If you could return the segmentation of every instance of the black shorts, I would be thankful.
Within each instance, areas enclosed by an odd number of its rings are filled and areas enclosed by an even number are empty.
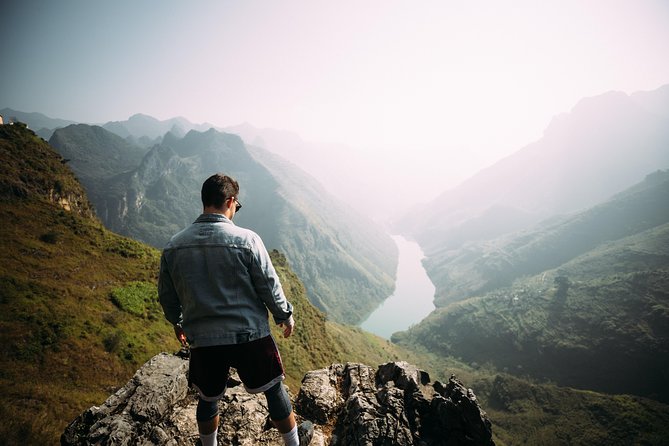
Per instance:
[[[267,390],[284,379],[284,371],[280,355],[274,339],[270,336],[246,343],[195,348],[190,351],[189,378],[189,385],[197,390],[201,398],[210,401],[220,399],[225,393],[230,367],[234,367],[237,371],[242,382],[249,393],[259,393]]]

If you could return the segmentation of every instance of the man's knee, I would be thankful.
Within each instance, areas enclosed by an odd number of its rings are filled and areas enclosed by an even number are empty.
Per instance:
[[[197,405],[196,414],[196,420],[200,423],[210,421],[218,415],[218,406],[217,401],[207,401],[200,398]]]
[[[266,396],[270,418],[275,421],[285,420],[292,412],[292,408],[289,396],[285,388],[281,382],[280,382],[264,392],[265,396]]]

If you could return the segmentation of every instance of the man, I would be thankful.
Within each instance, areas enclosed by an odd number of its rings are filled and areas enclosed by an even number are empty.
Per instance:
[[[214,174],[203,183],[201,194],[204,211],[192,225],[172,237],[162,253],[159,282],[159,298],[167,320],[173,324],[176,336],[184,346],[188,343],[191,349],[189,383],[199,394],[196,416],[202,446],[216,445],[219,420],[217,401],[224,395],[230,367],[235,367],[248,393],[265,393],[271,419],[287,445],[300,445],[298,430],[289,397],[283,384],[284,371],[276,344],[270,334],[268,310],[272,313],[275,322],[282,328],[284,337],[289,337],[294,331],[293,308],[284,295],[281,284],[261,238],[252,231],[236,226],[232,221],[235,215],[242,207],[238,200],[239,188],[237,181],[223,174]],[[305,435],[302,444],[308,444],[314,429],[310,422],[304,422],[299,433]]]

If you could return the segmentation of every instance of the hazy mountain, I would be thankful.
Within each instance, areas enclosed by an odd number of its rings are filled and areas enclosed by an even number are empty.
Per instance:
[[[60,155],[31,131],[20,125],[0,126],[0,210],[2,245],[0,252],[0,325],[3,335],[0,351],[0,439],[3,444],[57,444],[66,425],[89,406],[102,404],[111,390],[123,385],[145,361],[160,351],[175,351],[179,348],[170,324],[165,321],[157,300],[156,280],[159,263],[159,250],[110,232],[94,217],[84,190]],[[299,328],[291,338],[283,339],[276,328],[274,335],[281,350],[291,391],[297,392],[301,378],[307,370],[322,368],[336,362],[361,362],[365,360],[378,364],[401,358],[420,364],[420,358],[373,335],[328,321],[325,315],[309,303],[304,286],[288,265],[285,257],[273,251],[272,257],[286,293],[295,307]]]
[[[523,376],[527,375],[564,385],[614,393],[630,393],[669,401],[669,253],[669,172],[656,172],[640,184],[604,203],[569,218],[542,223],[532,230],[485,243],[473,243],[453,252],[444,252],[440,262],[440,300],[442,304],[469,296],[477,296],[438,309],[418,325],[393,339],[407,345],[419,345],[447,356],[456,356],[468,362],[489,362],[495,367]]]
[[[276,248],[285,253],[292,266],[305,283],[313,303],[337,320],[358,324],[392,292],[398,252],[392,240],[378,227],[335,200],[313,179],[294,166],[259,148],[249,149],[237,135],[221,133],[212,129],[203,133],[191,131],[182,139],[169,132],[160,144],[153,147],[134,170],[100,182],[92,199],[101,219],[111,229],[161,248],[173,234],[190,224],[202,210],[199,195],[202,181],[214,172],[223,171],[237,178],[242,188],[240,200],[244,203],[244,209],[236,216],[238,224],[253,229],[261,235],[269,248]],[[92,142],[84,128],[71,127],[57,132],[59,139],[65,134],[74,142],[81,133],[85,141]],[[90,145],[80,148],[100,155],[100,169],[107,169],[103,161],[108,149],[103,139],[99,145]]]
[[[546,130],[542,138],[477,174],[456,188],[446,192],[423,208],[416,210],[402,220],[401,227],[417,239],[428,256],[439,250],[455,248],[468,241],[490,239],[510,231],[526,228],[539,221],[555,214],[572,212],[587,208],[640,181],[650,172],[669,166],[669,85],[654,91],[627,95],[616,91],[580,101],[570,113],[556,117]]]
[[[509,285],[518,278],[555,268],[566,262],[595,248],[605,242],[633,235],[669,221],[669,173],[658,172],[647,177],[645,181],[630,189],[613,197],[610,201],[594,207],[585,212],[566,217],[555,217],[527,230],[515,233],[492,240],[480,242],[470,242],[459,248],[436,251],[425,263],[426,268],[433,272],[431,277],[436,287],[435,306],[441,306],[481,294],[499,287]]]
[[[386,180],[375,174],[380,164],[379,160],[366,158],[360,151],[344,144],[308,142],[293,132],[268,128],[258,128],[248,123],[224,128],[226,132],[237,134],[248,144],[261,147],[288,160],[318,180],[329,193],[346,202],[348,208],[375,218],[386,216],[393,207],[396,197],[387,193],[388,187]]]
[[[51,118],[43,114],[34,112],[24,112],[15,110],[8,108],[3,108],[0,112],[4,119],[5,123],[15,119],[28,125],[33,131],[46,140],[48,140],[55,129],[68,126],[76,123],[72,121],[62,119]]]
[[[125,121],[110,121],[101,126],[123,138],[132,137],[138,139],[145,137],[151,140],[158,138],[169,132],[181,137],[191,130],[205,131],[214,126],[208,123],[200,124],[194,124],[182,117],[177,117],[162,121],[147,115],[141,114],[135,114]]]

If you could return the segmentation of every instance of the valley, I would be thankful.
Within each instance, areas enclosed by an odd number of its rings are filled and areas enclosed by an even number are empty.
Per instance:
[[[379,363],[403,359],[426,369],[435,379],[446,380],[453,372],[474,390],[492,419],[495,444],[660,444],[669,434],[669,309],[669,188],[668,135],[663,122],[667,88],[627,97],[612,93],[583,101],[569,114],[555,119],[542,140],[489,168],[424,207],[419,205],[391,223],[406,237],[417,240],[426,257],[414,256],[424,267],[435,288],[405,290],[399,278],[403,258],[383,227],[330,193],[314,177],[268,148],[249,144],[237,135],[176,120],[160,121],[143,115],[99,126],[40,118],[40,124],[58,123],[62,128],[43,129],[51,145],[20,123],[1,126],[3,170],[0,176],[3,252],[2,328],[4,332],[1,415],[11,421],[1,434],[11,444],[21,439],[34,444],[43,435],[55,441],[66,423],[85,408],[99,403],[156,352],[176,350],[176,342],[155,301],[156,262],[163,242],[199,215],[199,185],[207,174],[226,169],[242,182],[240,225],[252,228],[265,239],[290,299],[294,300],[301,327],[295,339],[278,341],[285,358],[290,389],[298,389],[304,372],[339,362]],[[357,327],[378,309],[391,308],[393,291],[422,296],[410,309],[421,312],[414,323],[393,328],[397,307],[378,320],[391,342]],[[51,419],[41,431],[37,424]]]

